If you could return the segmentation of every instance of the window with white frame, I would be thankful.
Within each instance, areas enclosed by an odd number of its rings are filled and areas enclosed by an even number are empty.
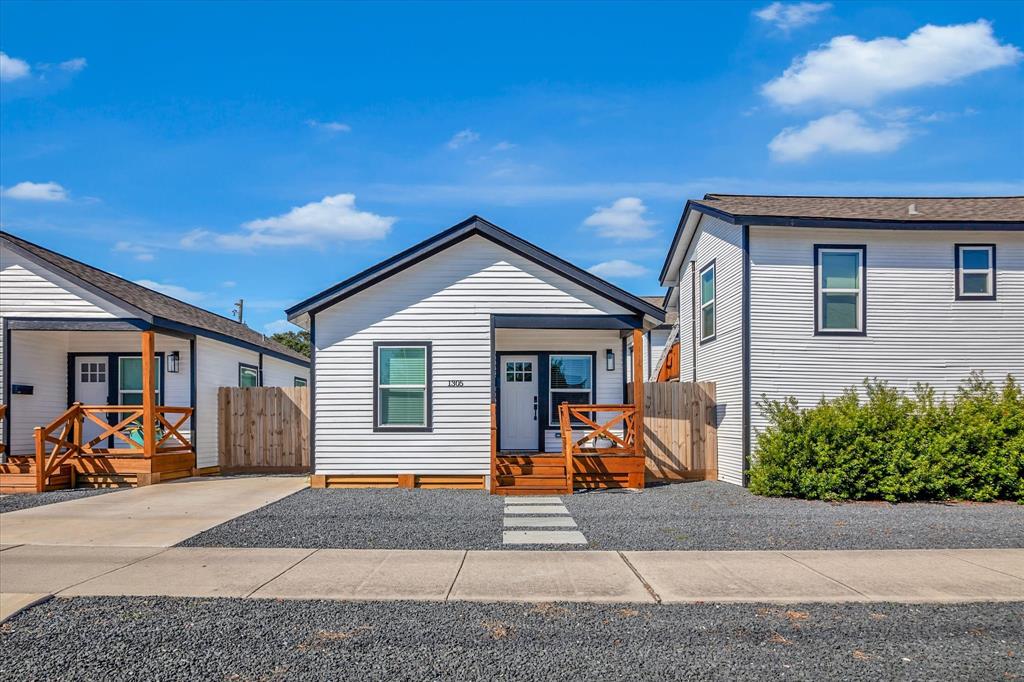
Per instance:
[[[106,370],[106,362],[82,362],[80,367],[81,371],[81,383],[107,383]]]
[[[816,246],[816,252],[816,297],[817,309],[816,332],[820,334],[839,334],[864,333],[864,272],[865,246]]]
[[[716,334],[716,266],[714,260],[700,271],[700,338],[702,342],[710,341]]]
[[[377,344],[375,348],[376,356],[375,388],[376,414],[375,428],[386,429],[428,429],[430,425],[430,401],[429,378],[430,344]]]
[[[957,299],[995,299],[995,246],[990,244],[961,244],[956,246],[957,252],[956,262],[957,294]]]
[[[593,404],[593,357],[589,355],[551,354],[549,358],[549,387],[550,425],[558,427],[559,423],[559,405],[564,402],[574,405]]]

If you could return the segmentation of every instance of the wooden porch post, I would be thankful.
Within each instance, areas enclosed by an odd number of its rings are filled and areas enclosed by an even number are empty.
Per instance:
[[[642,329],[634,329],[632,333],[633,349],[633,403],[635,407],[634,427],[635,431],[635,456],[640,457],[645,457],[645,443],[644,410],[645,406],[643,358],[644,358],[643,333]],[[629,483],[630,487],[643,487],[645,473],[641,472],[637,477]],[[634,475],[630,474],[630,479],[634,479]]]
[[[156,433],[155,424],[156,420],[155,389],[155,342],[153,330],[141,331],[142,380],[143,405],[143,449],[145,457],[154,457],[156,449]]]

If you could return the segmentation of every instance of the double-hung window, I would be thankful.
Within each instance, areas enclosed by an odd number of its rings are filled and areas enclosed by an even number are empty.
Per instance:
[[[559,427],[559,405],[563,402],[575,405],[593,404],[593,355],[550,354],[549,359],[549,386],[550,426]]]
[[[957,244],[956,249],[956,299],[994,300],[996,296],[995,265],[995,245],[989,244]]]
[[[712,340],[716,333],[716,270],[715,261],[713,261],[700,270],[700,339],[702,343]]]
[[[259,369],[257,366],[243,363],[239,363],[238,368],[238,383],[239,387],[259,387]]]
[[[431,343],[406,343],[380,342],[375,344],[374,375],[374,401],[375,428],[382,431],[393,430],[427,430],[431,428],[430,390],[431,360]]]
[[[836,246],[816,245],[815,250],[816,294],[816,333],[821,335],[834,334],[840,335],[863,334],[865,330],[865,265],[866,246]]]

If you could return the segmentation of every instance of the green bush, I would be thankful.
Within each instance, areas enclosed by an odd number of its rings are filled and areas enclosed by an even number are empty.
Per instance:
[[[829,500],[882,499],[892,501],[960,499],[982,501],[1013,499],[1024,503],[1024,397],[1013,377],[1008,375],[1001,391],[979,373],[972,373],[951,400],[938,400],[932,387],[920,383],[910,397],[880,381],[865,381],[863,401],[852,387],[834,400],[823,400],[814,408],[801,410],[794,398],[772,401],[763,396],[758,405],[771,425],[757,436],[757,452],[750,470],[750,489],[757,494]]]

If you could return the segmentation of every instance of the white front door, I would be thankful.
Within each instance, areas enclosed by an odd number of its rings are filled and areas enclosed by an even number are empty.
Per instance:
[[[75,384],[74,399],[86,405],[106,405],[108,401],[108,385],[109,369],[107,356],[76,356],[74,367],[74,380]],[[103,429],[93,421],[87,418],[83,423],[82,440],[85,444],[102,433]],[[106,447],[105,443],[99,445],[99,447]]]
[[[500,426],[500,449],[506,451],[516,451],[520,450],[535,451],[538,447],[538,433],[539,405],[537,355],[500,355],[499,361],[500,401],[501,405]]]

